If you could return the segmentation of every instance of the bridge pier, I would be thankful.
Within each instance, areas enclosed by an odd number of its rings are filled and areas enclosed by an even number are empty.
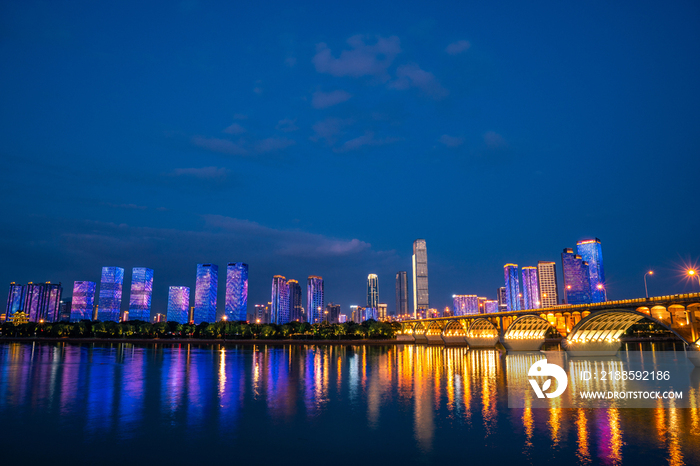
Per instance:
[[[444,343],[443,339],[441,335],[437,334],[438,335],[426,335],[427,343],[429,345],[444,345]]]
[[[418,344],[428,344],[428,339],[425,334],[414,334],[415,343]]]
[[[501,342],[508,352],[519,351],[524,351],[533,352],[539,351],[544,343],[545,339],[543,338],[510,338],[504,337]]]
[[[569,356],[574,357],[597,356],[615,356],[620,349],[622,345],[620,341],[589,341],[585,342],[579,341],[571,341],[566,339],[562,341],[562,346],[566,351]]]
[[[449,336],[445,335],[441,337],[446,346],[464,346],[468,344],[467,340],[465,336],[455,335],[451,335]]]
[[[397,341],[404,341],[411,342],[415,342],[415,339],[413,335],[409,334],[400,334],[396,336]]]
[[[492,336],[478,336],[480,337],[473,336],[469,336],[465,337],[466,341],[469,345],[470,348],[494,348],[499,341],[499,337],[496,335]]]

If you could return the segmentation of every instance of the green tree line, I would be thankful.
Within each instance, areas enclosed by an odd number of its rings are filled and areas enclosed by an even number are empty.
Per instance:
[[[8,337],[31,337],[110,338],[167,339],[184,338],[207,339],[304,339],[327,340],[364,339],[392,339],[400,328],[398,323],[388,323],[369,320],[360,324],[353,322],[338,324],[314,324],[293,322],[281,325],[273,324],[250,324],[246,322],[222,322],[210,323],[204,322],[197,325],[172,322],[151,323],[140,321],[131,321],[119,323],[83,320],[75,323],[60,322],[56,323],[39,323],[31,322],[17,325],[7,322],[0,326],[1,335]]]

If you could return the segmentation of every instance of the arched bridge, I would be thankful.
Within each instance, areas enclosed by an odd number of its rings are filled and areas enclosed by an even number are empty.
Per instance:
[[[540,349],[548,332],[564,336],[563,345],[570,354],[594,351],[604,354],[614,354],[621,345],[619,339],[631,326],[643,321],[653,322],[670,331],[679,339],[689,345],[700,343],[700,293],[693,293],[580,305],[565,305],[540,309],[403,321],[397,339],[430,344],[461,345],[467,344],[471,347],[493,347],[500,341],[506,349],[531,351]]]

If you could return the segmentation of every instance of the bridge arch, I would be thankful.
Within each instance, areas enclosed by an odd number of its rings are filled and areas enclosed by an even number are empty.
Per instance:
[[[449,320],[445,326],[443,330],[443,336],[460,336],[462,337],[467,335],[466,329],[462,322],[464,321],[456,320]]]
[[[466,333],[469,337],[478,338],[483,338],[498,337],[499,332],[495,325],[488,320],[484,318],[478,318],[473,320],[466,331]]]
[[[633,325],[645,319],[653,322],[659,325],[673,333],[682,341],[687,344],[691,343],[688,339],[680,334],[674,329],[661,320],[651,315],[636,310],[626,309],[614,309],[592,314],[580,321],[572,330],[567,339],[570,342],[611,342],[615,341]]]
[[[504,338],[515,339],[544,339],[546,333],[549,328],[554,325],[547,320],[537,315],[525,315],[519,317],[513,321],[504,334]]]

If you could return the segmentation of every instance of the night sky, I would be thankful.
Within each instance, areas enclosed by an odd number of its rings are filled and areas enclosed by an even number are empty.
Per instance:
[[[683,279],[681,267],[700,260],[700,78],[700,5],[696,2],[586,2],[575,6],[554,2],[460,2],[436,4],[408,2],[279,2],[58,2],[5,1],[0,4],[0,159],[0,283],[62,281],[69,298],[74,280],[99,281],[101,266],[114,265],[126,268],[123,310],[127,308],[132,266],[154,268],[153,312],[165,312],[169,285],[194,286],[197,262],[213,262],[220,266],[219,311],[223,311],[225,263],[239,261],[250,264],[249,305],[269,302],[272,275],[281,274],[305,284],[307,275],[323,275],[327,302],[365,305],[367,273],[379,274],[381,300],[394,309],[394,273],[411,269],[412,242],[419,237],[427,240],[431,307],[450,306],[452,294],[477,294],[492,299],[503,282],[503,264],[535,265],[538,260],[556,260],[562,289],[560,252],[586,237],[602,240],[609,299],[644,297],[643,274],[651,267],[657,273],[648,280],[650,295],[700,291],[698,284]]]

